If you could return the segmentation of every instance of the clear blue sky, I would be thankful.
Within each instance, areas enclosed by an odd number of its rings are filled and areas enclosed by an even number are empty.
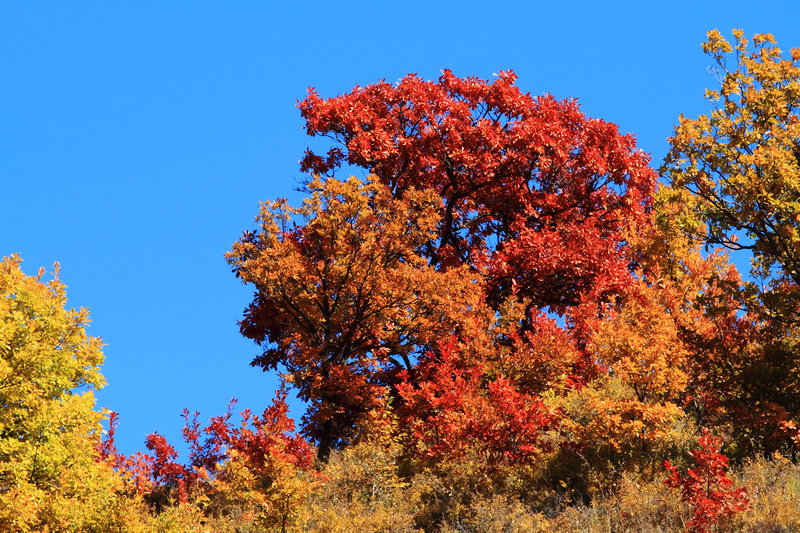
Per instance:
[[[462,76],[489,78],[498,70],[515,69],[526,92],[578,98],[586,114],[615,122],[626,132],[634,132],[657,166],[679,113],[694,116],[707,110],[702,91],[714,84],[700,46],[708,29],[774,33],[783,48],[800,47],[795,1],[545,2],[534,0],[489,3],[469,1],[269,2],[140,1],[132,2],[6,0],[0,4],[0,255],[21,253],[28,274],[59,260],[71,305],[92,309],[91,334],[104,338],[108,386],[98,394],[99,405],[120,412],[119,445],[126,452],[142,449],[145,433],[157,431],[179,441],[182,408],[202,411],[203,418],[223,413],[231,397],[257,412],[269,403],[278,379],[248,366],[259,349],[239,336],[237,322],[253,291],[238,284],[222,256],[252,222],[259,201],[282,196],[299,199],[293,188],[301,178],[297,162],[312,139],[305,136],[295,104],[310,85],[328,97],[383,78],[392,82],[410,72],[434,79],[444,67]]]

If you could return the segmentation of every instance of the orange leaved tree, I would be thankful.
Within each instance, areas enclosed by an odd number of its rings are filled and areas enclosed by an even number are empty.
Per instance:
[[[439,339],[456,334],[468,334],[482,318],[481,279],[463,267],[437,272],[419,252],[434,239],[440,201],[430,192],[408,190],[402,199],[394,197],[386,186],[374,181],[363,183],[353,178],[346,181],[316,179],[308,185],[311,195],[300,208],[289,207],[283,200],[264,205],[258,219],[260,229],[243,237],[228,258],[243,281],[252,283],[259,289],[241,325],[243,334],[265,345],[265,351],[252,363],[266,369],[285,368],[288,378],[311,407],[305,419],[305,433],[318,441],[320,457],[325,457],[332,448],[348,442],[357,436],[357,420],[382,403],[398,372],[413,369],[416,354]]]

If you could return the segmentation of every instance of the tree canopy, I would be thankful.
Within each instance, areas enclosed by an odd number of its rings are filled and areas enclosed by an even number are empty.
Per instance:
[[[112,524],[117,510],[114,493],[118,480],[110,468],[95,461],[95,447],[100,442],[101,413],[95,409],[94,391],[103,386],[104,381],[99,368],[103,360],[101,340],[85,333],[89,318],[87,309],[67,310],[65,286],[59,281],[57,264],[52,281],[44,282],[44,269],[36,276],[26,276],[20,269],[20,257],[10,256],[0,261],[0,529],[11,531],[41,531],[57,529],[63,524],[85,531],[100,531]]]
[[[330,137],[334,144],[324,156],[309,150],[301,163],[302,170],[325,176],[345,165],[365,168],[401,198],[407,189],[432,190],[441,201],[437,235],[423,251],[433,265],[467,264],[484,269],[489,282],[487,290],[496,305],[512,292],[529,299],[533,305],[561,312],[591,292],[599,295],[616,291],[626,282],[629,260],[625,252],[625,232],[631,225],[645,224],[657,177],[631,135],[621,135],[614,124],[582,115],[576,100],[558,100],[549,95],[534,97],[515,86],[516,74],[502,71],[492,82],[473,77],[459,78],[447,69],[436,83],[410,75],[393,85],[382,81],[337,97],[322,99],[313,89],[299,105],[309,135]]]
[[[748,250],[752,253],[754,278],[767,286],[762,289],[752,282],[750,288],[759,293],[762,309],[772,317],[793,321],[798,320],[798,286],[800,282],[800,264],[798,227],[800,206],[800,48],[794,49],[785,57],[770,34],[757,34],[752,37],[753,50],[742,30],[735,30],[733,45],[717,31],[711,31],[703,49],[713,58],[720,88],[705,92],[714,108],[710,114],[693,119],[681,117],[662,170],[672,186],[690,192],[690,205],[696,217],[692,227],[701,222],[704,227],[695,229],[705,243],[735,250]]]

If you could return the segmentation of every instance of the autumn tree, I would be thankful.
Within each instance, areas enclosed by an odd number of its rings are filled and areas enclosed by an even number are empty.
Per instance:
[[[27,276],[20,270],[20,257],[12,256],[0,261],[0,529],[7,531],[51,531],[55,530],[106,531],[119,526],[125,504],[115,495],[120,481],[110,468],[96,460],[95,445],[99,442],[101,413],[95,409],[94,391],[105,384],[99,368],[103,360],[101,339],[87,335],[88,310],[66,310],[65,286],[59,281],[57,264],[54,279],[44,282],[44,269],[36,276]]]
[[[710,31],[703,50],[715,61],[719,88],[705,93],[715,109],[695,119],[681,117],[662,170],[674,188],[688,191],[692,196],[685,198],[696,217],[685,224],[687,231],[692,229],[708,245],[751,251],[753,260],[753,276],[759,283],[749,283],[750,292],[757,294],[761,311],[773,318],[791,322],[797,322],[800,279],[800,157],[800,49],[793,49],[787,58],[777,46],[772,35],[755,34],[751,44],[742,30],[734,30],[735,41],[732,45],[717,30]]]
[[[242,334],[264,345],[264,352],[252,363],[265,369],[285,368],[287,378],[311,406],[305,420],[305,432],[318,442],[320,456],[325,457],[332,448],[351,441],[356,435],[357,419],[381,403],[399,371],[413,369],[416,355],[425,347],[452,334],[478,334],[482,304],[481,280],[462,267],[437,272],[419,252],[434,238],[439,216],[439,199],[428,191],[408,190],[402,198],[395,198],[388,187],[374,180],[363,183],[353,177],[346,181],[314,179],[308,186],[310,196],[299,209],[288,206],[284,199],[263,205],[258,219],[259,229],[246,234],[228,256],[239,278],[256,286],[257,293],[241,324]]]
[[[539,442],[543,433],[554,426],[555,413],[547,408],[537,396],[520,392],[512,381],[500,375],[492,376],[488,374],[484,365],[473,357],[464,357],[455,339],[450,339],[429,352],[421,359],[415,380],[411,381],[406,372],[404,381],[398,385],[400,424],[404,427],[407,452],[417,464],[433,466],[452,465],[465,460],[473,461],[482,483],[487,483],[491,475],[504,467],[528,464],[548,445]]]
[[[800,319],[800,238],[798,234],[800,211],[800,49],[794,49],[786,57],[769,34],[757,34],[749,41],[741,30],[734,30],[735,41],[731,44],[716,30],[709,32],[702,49],[715,60],[718,89],[705,91],[714,110],[695,119],[681,117],[662,170],[669,183],[664,206],[679,205],[682,212],[672,220],[673,230],[710,247],[715,246],[750,253],[752,266],[750,280],[720,283],[716,296],[704,295],[702,300],[707,316],[714,317],[718,333],[712,337],[695,337],[704,354],[717,354],[704,360],[703,387],[722,411],[727,413],[740,447],[774,450],[791,441],[791,433],[780,429],[797,426],[800,409],[797,324]]]
[[[486,268],[488,296],[496,307],[510,295],[533,306],[561,313],[587,297],[596,301],[616,292],[631,279],[624,233],[631,225],[645,224],[655,184],[655,174],[648,166],[648,157],[636,147],[633,136],[620,134],[614,124],[583,116],[575,100],[558,100],[548,95],[534,97],[515,86],[516,74],[506,70],[491,82],[472,77],[460,79],[446,69],[436,83],[409,75],[394,85],[384,82],[356,88],[349,93],[324,100],[313,89],[299,105],[309,135],[330,137],[334,144],[323,156],[309,150],[301,164],[304,171],[330,175],[343,165],[365,168],[400,198],[410,189],[431,189],[442,198],[434,237],[423,250],[434,267],[462,264]]]
[[[281,202],[264,205],[259,220],[260,230],[247,234],[228,257],[238,276],[258,289],[242,324],[242,332],[267,348],[254,363],[265,368],[284,367],[302,397],[313,404],[304,428],[320,443],[320,454],[351,439],[358,416],[381,402],[398,371],[407,370],[414,376],[415,357],[454,335],[464,339],[484,336],[491,377],[511,370],[527,381],[526,390],[538,393],[551,378],[574,383],[586,378],[592,363],[581,340],[563,363],[547,364],[554,371],[543,377],[520,361],[528,355],[558,359],[559,354],[537,346],[533,339],[570,338],[553,332],[560,327],[544,320],[543,311],[562,315],[583,304],[589,317],[632,282],[635,259],[629,252],[628,233],[648,223],[656,176],[631,135],[621,135],[613,124],[583,116],[574,100],[559,101],[550,96],[533,97],[517,89],[513,72],[502,72],[493,83],[475,78],[459,78],[447,71],[434,83],[410,75],[393,85],[381,82],[326,100],[312,91],[299,105],[309,134],[328,136],[334,144],[324,156],[308,151],[300,166],[316,176],[308,185],[309,198],[302,208],[293,210]],[[333,175],[343,165],[361,167],[371,174],[367,183],[336,181]],[[518,364],[504,362],[511,353],[521,359]],[[569,323],[576,323],[584,314],[574,313]],[[504,325],[492,329],[494,318]]]
[[[692,504],[692,519],[687,525],[687,530],[691,533],[706,533],[717,530],[716,526],[720,518],[744,511],[749,505],[746,488],[732,489],[733,481],[728,477],[727,470],[728,458],[720,452],[722,440],[704,432],[698,440],[700,448],[689,452],[695,466],[684,474],[667,460],[664,466],[670,474],[664,482],[667,486],[681,490],[683,500]]]

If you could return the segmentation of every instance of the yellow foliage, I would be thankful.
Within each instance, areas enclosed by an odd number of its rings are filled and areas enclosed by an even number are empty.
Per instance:
[[[592,338],[589,350],[595,360],[607,368],[610,375],[634,389],[638,402],[680,401],[688,382],[687,364],[690,352],[680,338],[675,316],[682,312],[683,303],[673,298],[663,297],[665,291],[669,292],[667,281],[662,280],[660,284],[649,286],[642,282],[630,290],[625,302],[620,310],[609,309],[609,315],[600,321]],[[678,310],[671,306],[679,306]]]
[[[391,442],[365,440],[332,455],[321,473],[323,482],[312,498],[306,530],[323,533],[348,533],[353,531],[376,532],[405,532],[418,531],[414,526],[415,516],[420,506],[421,493],[416,487],[404,481],[398,476],[396,460],[400,449]]]
[[[234,450],[229,452],[229,457],[211,485],[212,501],[209,511],[216,517],[237,517],[244,521],[266,530],[295,531],[306,518],[308,511],[308,501],[317,484],[314,474],[301,471],[287,461],[272,465],[268,472],[255,470],[243,459],[239,453]]]
[[[734,31],[735,43],[728,43],[717,30],[712,30],[703,48],[716,62],[716,76],[721,89],[706,93],[714,108],[710,114],[691,119],[682,116],[674,135],[670,140],[672,146],[662,169],[673,189],[684,189],[691,197],[685,207],[696,216],[695,222],[683,228],[711,245],[721,245],[734,250],[747,249],[753,253],[753,274],[767,285],[765,290],[751,283],[751,292],[759,293],[760,301],[752,300],[748,304],[770,315],[793,321],[798,318],[798,286],[800,272],[800,146],[800,50],[792,50],[790,57],[784,57],[771,35],[755,34],[751,45],[741,30]]]
[[[664,459],[677,450],[687,449],[692,443],[693,427],[680,407],[669,401],[642,402],[638,399],[632,387],[615,377],[598,378],[588,385],[565,396],[549,396],[547,401],[564,412],[559,431],[560,438],[570,444],[561,451],[561,461],[568,461],[551,474],[557,479],[577,478],[584,487],[576,487],[591,493],[599,487],[612,485],[623,471],[635,469],[650,473],[661,470]],[[571,466],[567,458],[574,455],[578,458]]]
[[[44,270],[34,277],[23,275],[17,255],[0,261],[0,530],[17,531],[108,531],[122,526],[129,505],[118,493],[123,484],[114,470],[96,460],[95,447],[99,440],[101,413],[95,410],[94,391],[105,384],[98,368],[103,360],[101,339],[87,336],[85,329],[88,319],[88,310],[67,310],[65,288],[58,278],[57,265],[54,280],[43,282]]]

